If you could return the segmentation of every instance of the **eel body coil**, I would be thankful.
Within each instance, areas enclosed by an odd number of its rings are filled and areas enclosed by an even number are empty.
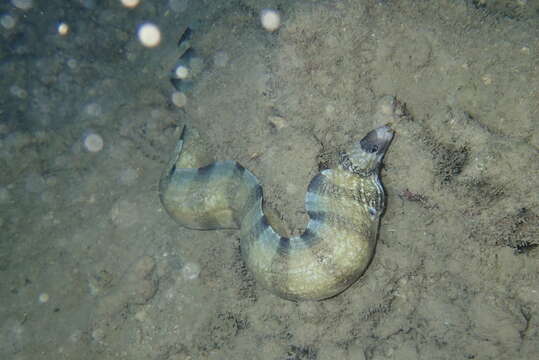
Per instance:
[[[380,218],[384,209],[384,191],[379,178],[379,171],[382,159],[393,137],[393,130],[388,126],[381,126],[371,131],[347,151],[340,155],[339,165],[332,169],[323,170],[312,179],[308,187],[305,199],[305,206],[309,220],[303,235],[289,238],[280,235],[273,225],[272,217],[263,211],[263,192],[259,181],[250,171],[235,161],[214,162],[202,167],[198,167],[201,161],[189,152],[190,140],[184,145],[186,138],[184,128],[171,160],[161,177],[159,189],[161,201],[168,214],[186,228],[203,230],[216,229],[239,229],[240,245],[243,259],[259,284],[280,297],[291,300],[322,300],[340,293],[356,281],[369,265],[375,249]]]

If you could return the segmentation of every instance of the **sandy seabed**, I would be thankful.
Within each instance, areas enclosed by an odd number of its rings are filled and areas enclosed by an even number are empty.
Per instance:
[[[114,1],[40,2],[24,10],[20,1],[0,4],[0,297],[0,359],[287,359],[533,359],[539,354],[539,29],[535,2],[395,1],[240,1],[228,2],[171,0],[141,3],[130,11]],[[279,298],[258,287],[242,263],[236,231],[195,231],[181,228],[161,209],[156,186],[183,125],[200,132],[216,160],[235,159],[254,172],[263,184],[267,204],[281,216],[290,235],[302,232],[306,219],[303,200],[308,182],[321,168],[332,165],[338,152],[381,123],[377,115],[380,99],[390,94],[406,105],[407,115],[392,125],[397,134],[385,159],[382,179],[388,196],[375,256],[363,277],[345,292],[327,301],[294,303]],[[177,44],[186,26],[192,28],[193,70],[179,108],[170,78],[182,51]],[[162,33],[161,45],[146,49],[137,41],[136,28],[145,21],[154,22]],[[282,27],[272,33],[262,29],[258,15],[264,7],[280,10]],[[63,37],[56,30],[59,19],[71,27]],[[98,142],[88,149],[88,135]]]

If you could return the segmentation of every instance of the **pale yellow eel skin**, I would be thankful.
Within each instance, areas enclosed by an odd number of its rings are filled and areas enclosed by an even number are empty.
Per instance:
[[[205,161],[204,156],[188,149],[191,141],[184,128],[173,157],[167,166],[160,180],[160,197],[165,210],[183,226],[192,229],[239,229],[242,258],[260,285],[280,297],[290,300],[321,300],[335,296],[355,282],[363,273],[371,261],[375,249],[380,218],[384,210],[384,190],[379,177],[379,170],[394,133],[390,126],[381,126],[371,131],[341,156],[338,167],[321,171],[310,181],[305,198],[305,206],[309,220],[303,235],[290,238],[282,236],[273,228],[274,221],[270,215],[264,213],[262,188],[258,180],[251,172],[235,161],[214,162],[199,168]],[[197,148],[197,136],[193,136],[193,150]]]

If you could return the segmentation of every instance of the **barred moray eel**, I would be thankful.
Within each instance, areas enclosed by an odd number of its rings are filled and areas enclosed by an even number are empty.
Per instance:
[[[263,210],[263,197],[262,188],[257,178],[247,169],[235,161],[215,162],[199,168],[201,160],[188,151],[189,143],[184,150],[185,127],[172,157],[160,180],[160,197],[166,211],[183,226],[192,229],[239,229],[242,258],[258,283],[280,297],[291,300],[319,300],[331,297],[343,291],[360,277],[370,262],[376,243],[380,217],[384,209],[384,191],[379,178],[379,169],[384,155],[393,137],[393,130],[388,126],[382,126],[371,131],[361,140],[355,143],[349,151],[341,154],[339,164],[336,168],[323,170],[314,177],[309,184],[305,200],[305,205],[309,220],[303,235],[290,238],[282,236],[276,230],[271,215]]]

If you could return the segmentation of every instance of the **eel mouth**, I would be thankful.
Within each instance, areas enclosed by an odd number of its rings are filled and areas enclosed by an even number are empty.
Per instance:
[[[344,168],[352,172],[361,176],[368,176],[378,170],[382,162],[382,160],[394,136],[394,131],[389,125],[385,125],[372,130],[359,141],[355,143],[351,150],[347,152],[342,156],[340,164]]]

